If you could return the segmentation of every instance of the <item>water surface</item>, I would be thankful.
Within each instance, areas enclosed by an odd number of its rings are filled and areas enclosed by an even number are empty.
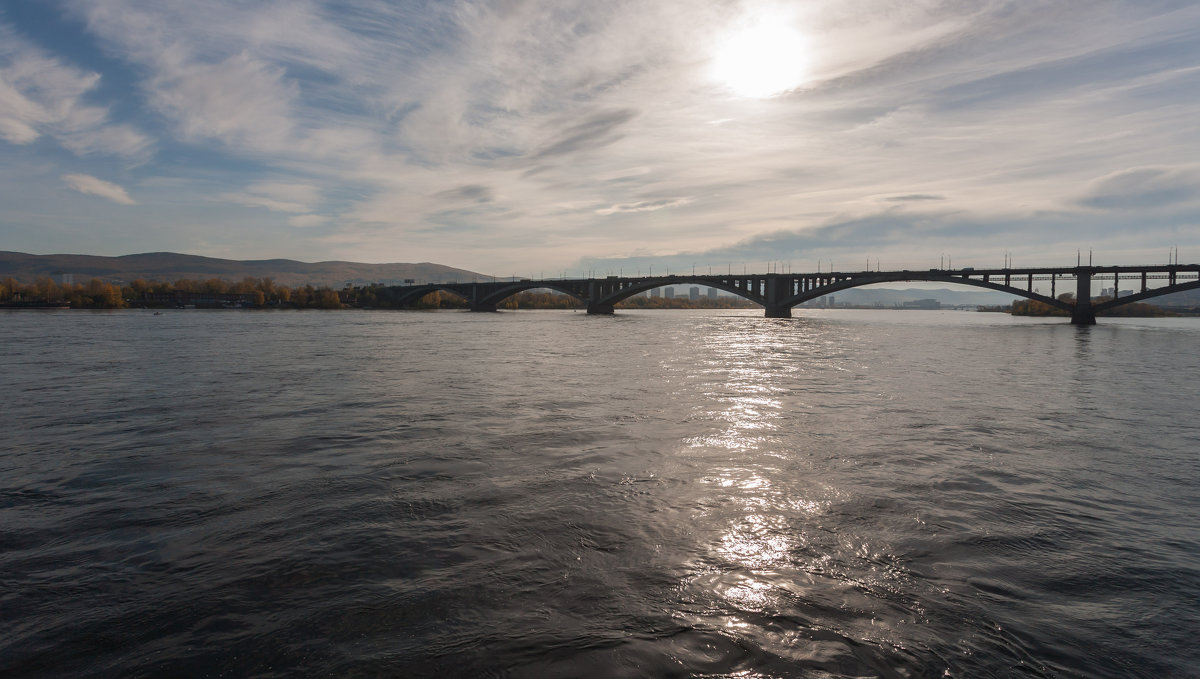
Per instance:
[[[761,312],[498,313],[77,311],[4,313],[4,432],[0,453],[0,672],[7,676],[342,676],[1133,677],[1198,676],[1200,615],[1200,428],[1195,419],[1198,319],[1104,319],[1095,327],[969,312],[805,311],[788,320],[760,318]]]

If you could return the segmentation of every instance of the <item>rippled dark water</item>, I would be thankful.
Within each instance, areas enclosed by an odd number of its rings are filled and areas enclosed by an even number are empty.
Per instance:
[[[753,312],[628,312],[607,318],[568,312],[462,313],[127,312],[3,313],[3,435],[0,451],[0,670],[5,677],[318,676],[1156,677],[1200,675],[1200,424],[1197,420],[1199,320],[1105,321],[1093,328],[964,312],[804,312],[793,320],[768,320]]]

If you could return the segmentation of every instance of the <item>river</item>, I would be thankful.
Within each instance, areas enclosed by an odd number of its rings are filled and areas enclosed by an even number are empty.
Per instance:
[[[311,676],[588,677],[1200,677],[1200,422],[1196,414],[1200,319],[1103,319],[1093,328],[999,314],[941,311],[797,311],[794,319],[764,319],[759,311],[630,311],[603,318],[574,313],[127,311],[3,312],[3,436],[0,447],[0,674],[7,677]]]

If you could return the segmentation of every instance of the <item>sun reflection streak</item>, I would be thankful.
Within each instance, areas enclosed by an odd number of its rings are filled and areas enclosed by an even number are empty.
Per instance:
[[[760,515],[749,515],[741,525],[732,527],[721,539],[720,553],[729,560],[750,568],[758,569],[784,565],[788,562],[793,542],[785,535],[770,529],[767,518]]]

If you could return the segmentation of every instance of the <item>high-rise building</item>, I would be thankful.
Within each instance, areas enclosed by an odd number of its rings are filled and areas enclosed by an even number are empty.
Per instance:
[[[689,288],[689,299],[693,301],[698,300],[700,295],[700,291],[699,287],[694,287]]]
[[[674,297],[674,292],[675,292],[673,287],[666,287],[664,290],[664,296],[666,299],[670,299]]]
[[[709,287],[708,289],[707,296],[709,300],[714,300],[718,298],[718,289]]]

